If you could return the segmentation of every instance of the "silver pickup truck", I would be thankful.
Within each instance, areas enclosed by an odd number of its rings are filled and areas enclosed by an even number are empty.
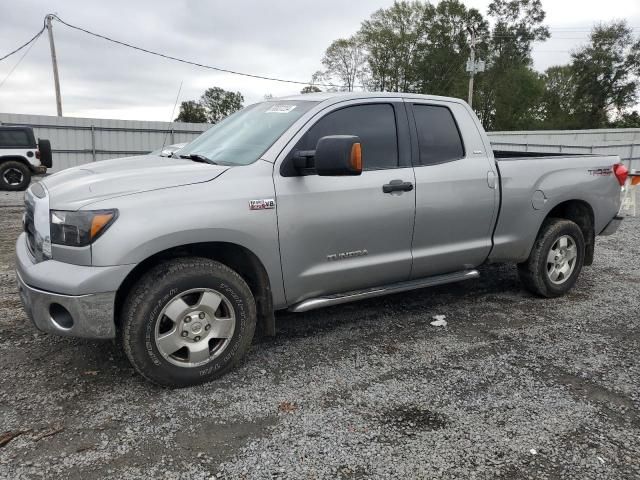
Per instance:
[[[24,232],[17,240],[17,278],[24,308],[38,329],[55,334],[104,339],[118,338],[135,369],[152,382],[167,386],[185,386],[211,380],[230,370],[249,349],[256,327],[267,335],[275,334],[275,311],[285,309],[296,312],[477,277],[479,264],[501,262],[517,263],[523,287],[539,296],[553,297],[566,293],[574,284],[583,266],[593,263],[595,236],[613,233],[619,225],[620,189],[627,172],[616,157],[584,155],[519,154],[493,151],[479,121],[466,103],[450,98],[405,94],[368,93],[348,94],[323,93],[289,97],[255,104],[221,121],[170,158],[148,156],[104,161],[65,170],[30,186],[25,198]]]

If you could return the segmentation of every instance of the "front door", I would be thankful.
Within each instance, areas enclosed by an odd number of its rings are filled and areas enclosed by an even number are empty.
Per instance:
[[[287,300],[290,304],[321,295],[340,293],[407,280],[411,269],[411,251],[415,206],[415,189],[400,190],[383,186],[402,182],[413,185],[415,180],[410,161],[408,122],[403,102],[397,98],[362,103],[357,101],[345,102],[319,114],[310,128],[301,135],[281,163],[277,163],[274,175],[282,267]],[[281,168],[297,150],[313,150],[319,138],[329,135],[356,135],[360,137],[364,172],[359,176],[326,176],[291,174]]]

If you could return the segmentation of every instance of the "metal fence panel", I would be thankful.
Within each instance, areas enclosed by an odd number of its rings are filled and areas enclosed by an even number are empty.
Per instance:
[[[496,149],[518,151],[535,151],[557,153],[591,153],[607,155],[618,155],[625,164],[633,169],[640,170],[640,129],[633,129],[568,130],[564,131],[532,131],[492,132],[488,133],[492,146]]]
[[[54,158],[52,172],[87,163],[106,159],[145,154],[164,145],[191,141],[212,125],[208,124],[171,122],[115,120],[0,113],[0,123],[10,125],[28,125],[33,127],[37,138],[45,138],[51,141]]]

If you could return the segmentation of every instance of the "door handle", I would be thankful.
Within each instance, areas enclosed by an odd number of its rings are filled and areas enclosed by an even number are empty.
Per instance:
[[[495,189],[496,187],[496,176],[494,172],[490,171],[488,171],[487,176],[487,183],[489,188],[491,189]]]
[[[384,184],[382,188],[384,193],[391,193],[397,191],[402,191],[407,192],[412,191],[414,187],[411,182],[405,182],[401,180],[397,179],[398,180],[391,180],[388,184]]]

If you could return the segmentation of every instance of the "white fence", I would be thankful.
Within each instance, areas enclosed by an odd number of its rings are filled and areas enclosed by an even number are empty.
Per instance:
[[[198,136],[210,126],[209,124],[192,123],[114,120],[0,113],[0,123],[7,125],[26,125],[33,126],[36,138],[50,139],[53,152],[53,172],[74,166],[105,159],[144,154],[168,144],[187,142]]]
[[[54,171],[104,159],[144,154],[166,145],[190,141],[209,128],[209,124],[190,123],[113,120],[0,113],[0,123],[12,125],[28,125],[33,127],[37,137],[51,140],[54,157]],[[578,153],[597,153],[617,155],[631,168],[640,169],[640,129],[602,129],[595,130],[489,132],[489,136],[494,148],[503,150]]]

